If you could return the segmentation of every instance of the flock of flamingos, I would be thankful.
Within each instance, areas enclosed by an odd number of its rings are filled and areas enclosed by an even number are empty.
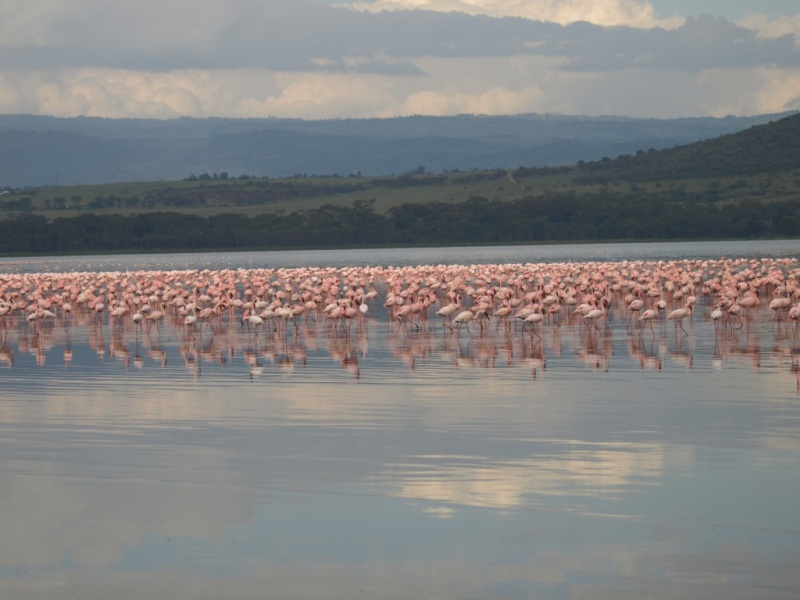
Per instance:
[[[55,330],[69,333],[78,326],[109,333],[117,344],[143,341],[157,347],[165,329],[194,348],[211,346],[216,336],[238,335],[254,348],[279,341],[296,349],[302,340],[322,332],[332,340],[344,340],[343,361],[357,362],[357,352],[351,349],[351,338],[364,340],[368,321],[385,320],[385,333],[398,347],[413,346],[413,339],[442,338],[446,344],[487,340],[519,340],[528,356],[537,346],[542,354],[544,336],[571,330],[590,348],[609,334],[612,324],[641,347],[646,341],[672,334],[677,344],[690,335],[692,327],[713,327],[715,337],[746,335],[758,322],[794,340],[800,311],[800,269],[797,259],[723,259],[715,260],[644,261],[383,267],[314,268],[0,274],[0,361],[13,366],[13,350],[8,344],[9,337],[19,340],[19,346],[43,349]]]

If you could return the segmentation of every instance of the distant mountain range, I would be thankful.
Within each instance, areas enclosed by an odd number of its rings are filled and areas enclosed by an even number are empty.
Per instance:
[[[78,118],[59,118],[19,115],[0,115],[0,187],[27,187],[184,179],[193,175],[225,173],[231,177],[245,176],[272,177],[361,174],[366,176],[397,175],[412,172],[435,172],[566,165],[670,148],[737,132],[790,115],[785,113],[749,117],[650,119],[548,115],[424,117],[420,116],[384,119],[346,119],[315,121],[284,119],[204,119],[184,118],[171,120]]]

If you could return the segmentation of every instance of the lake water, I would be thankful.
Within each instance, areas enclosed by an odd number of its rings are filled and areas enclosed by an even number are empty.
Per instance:
[[[19,599],[363,598],[368,599],[794,599],[800,597],[800,337],[786,316],[776,321],[765,296],[747,321],[717,328],[710,317],[716,296],[700,294],[684,332],[661,316],[651,328],[628,321],[621,291],[614,294],[606,319],[596,330],[565,308],[559,323],[544,322],[532,334],[499,321],[450,332],[432,310],[420,327],[390,320],[382,304],[389,288],[380,280],[367,318],[334,327],[323,317],[252,330],[231,319],[216,328],[189,328],[169,318],[147,331],[86,312],[30,324],[17,316],[0,335],[0,597]],[[588,245],[0,259],[0,274],[170,270],[220,270],[510,264],[654,261],[624,269],[652,268],[653,262],[696,259],[695,265],[722,257],[743,258],[733,270],[759,270],[761,259],[798,259],[800,240],[750,243]],[[797,260],[765,262],[796,278]]]

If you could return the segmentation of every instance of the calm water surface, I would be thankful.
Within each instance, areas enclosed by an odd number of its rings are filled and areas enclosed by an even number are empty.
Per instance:
[[[379,300],[366,320],[334,333],[325,321],[299,321],[297,334],[254,333],[236,325],[192,335],[169,321],[146,334],[77,316],[68,328],[60,320],[39,330],[17,321],[0,336],[0,596],[9,598],[164,599],[226,598],[453,599],[800,598],[800,453],[799,338],[786,320],[775,323],[766,298],[747,326],[716,332],[710,317],[711,298],[701,297],[684,334],[663,320],[643,331],[627,324],[624,309],[611,311],[608,324],[592,334],[574,318],[543,326],[540,338],[491,322],[486,329],[451,333],[433,316],[419,331],[390,323]],[[747,243],[613,245],[61,258],[1,259],[0,273],[125,270],[645,260],[734,257],[800,257],[800,241]]]

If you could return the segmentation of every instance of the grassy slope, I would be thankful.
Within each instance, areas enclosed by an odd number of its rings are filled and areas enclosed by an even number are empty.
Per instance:
[[[351,177],[325,177],[278,179],[213,179],[186,181],[146,182],[64,187],[53,186],[34,190],[18,190],[0,198],[0,219],[19,213],[9,210],[9,205],[29,197],[32,210],[49,218],[73,216],[85,211],[100,214],[128,214],[167,210],[202,215],[235,212],[249,215],[314,208],[327,204],[350,206],[357,201],[368,201],[379,214],[406,202],[461,202],[475,196],[504,201],[553,193],[580,194],[602,191],[613,193],[634,193],[642,198],[687,193],[705,195],[721,204],[750,199],[761,201],[800,198],[800,113],[734,134],[675,148],[553,169],[519,169],[512,171],[456,172],[376,178]],[[101,208],[89,204],[98,199],[114,198],[113,206]],[[69,208],[55,208],[59,203]]]

